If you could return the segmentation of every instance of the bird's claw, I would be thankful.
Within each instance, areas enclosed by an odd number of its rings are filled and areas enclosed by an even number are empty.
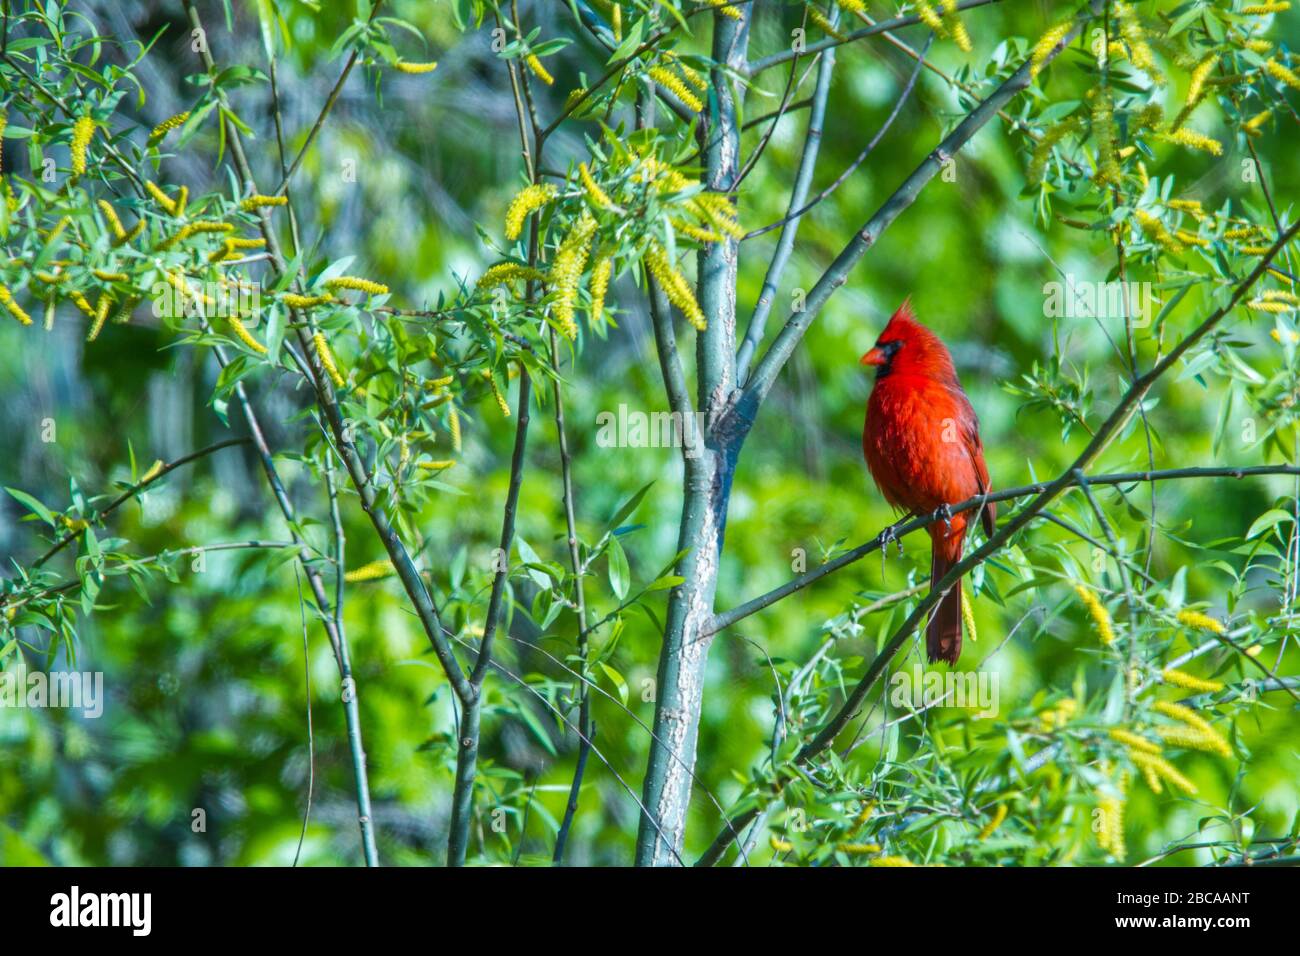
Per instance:
[[[953,513],[949,504],[943,502],[935,512],[939,519],[943,521],[946,527],[951,531],[951,521]]]
[[[903,544],[897,533],[897,529],[903,522],[887,526],[880,534],[880,547],[882,558],[882,577],[884,573],[890,542],[896,545],[900,558],[905,554]]]

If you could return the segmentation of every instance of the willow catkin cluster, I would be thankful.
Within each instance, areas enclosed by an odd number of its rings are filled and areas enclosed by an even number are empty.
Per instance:
[[[507,239],[514,240],[519,238],[525,221],[528,215],[546,205],[556,195],[556,188],[548,184],[530,184],[522,189],[513,199],[507,211],[505,223],[505,234]]]
[[[577,328],[574,316],[580,282],[587,262],[598,223],[585,209],[560,244],[551,266],[549,281],[554,290],[553,313],[562,333],[571,341],[576,340]]]
[[[422,62],[399,61],[393,64],[394,68],[399,72],[410,75],[420,75],[429,73],[436,69],[438,65],[436,61]]]
[[[154,127],[148,138],[148,145],[153,146],[160,142],[168,133],[184,124],[191,115],[189,111],[184,111],[166,119]]]
[[[322,367],[336,388],[343,388],[347,382],[340,371],[323,333],[317,331],[312,338],[315,351]]]
[[[381,579],[394,575],[396,572],[391,563],[388,559],[380,559],[361,566],[345,573],[344,578],[345,582],[352,583],[364,582]]]
[[[1076,584],[1074,588],[1077,594],[1087,609],[1092,619],[1100,641],[1104,646],[1109,646],[1114,642],[1115,638],[1111,616],[1105,607],[1092,590],[1081,584]]]
[[[646,73],[659,85],[671,92],[678,100],[692,112],[699,113],[703,108],[703,103],[682,78],[664,66],[653,66]]]
[[[528,69],[540,80],[547,86],[553,85],[554,79],[536,55],[530,54],[525,57],[525,63]]]
[[[1162,671],[1162,678],[1166,683],[1196,692],[1209,693],[1221,691],[1224,685],[1217,681],[1201,679],[1176,668],[1169,668]]]
[[[1073,21],[1067,20],[1059,23],[1048,29],[1033,46],[1030,58],[1030,73],[1031,77],[1037,77],[1052,55],[1054,50],[1069,34],[1073,25]]]
[[[71,168],[74,175],[82,175],[86,172],[87,164],[87,150],[96,128],[95,122],[91,116],[85,115],[76,120],[73,127],[70,145]]]
[[[689,323],[699,331],[706,331],[707,321],[696,299],[688,281],[672,262],[663,247],[656,242],[651,242],[644,255],[644,261],[649,271],[662,290],[669,301],[681,311]]]
[[[1079,117],[1070,117],[1047,128],[1035,143],[1027,170],[1027,181],[1036,185],[1042,182],[1045,176],[1046,166],[1052,150],[1068,136],[1078,132],[1082,125]]]

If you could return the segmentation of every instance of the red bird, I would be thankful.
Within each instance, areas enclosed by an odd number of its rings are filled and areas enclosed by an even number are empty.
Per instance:
[[[991,483],[984,458],[977,417],[957,378],[950,353],[938,337],[915,320],[909,301],[905,301],[891,318],[872,349],[863,356],[860,363],[876,367],[876,380],[868,402],[863,437],[864,456],[872,477],[887,502],[910,513],[925,514],[988,492]],[[955,583],[933,611],[925,634],[929,662],[943,660],[955,666],[960,654],[962,639],[962,591],[960,581]],[[928,526],[932,542],[931,589],[961,559],[969,513],[964,512]],[[986,535],[993,534],[996,509],[991,501],[984,506],[980,515]]]

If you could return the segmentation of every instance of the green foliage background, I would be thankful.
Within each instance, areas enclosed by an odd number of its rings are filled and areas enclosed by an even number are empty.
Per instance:
[[[105,672],[106,715],[90,722],[65,712],[0,710],[0,861],[12,864],[287,864],[295,858],[310,780],[312,803],[301,863],[356,865],[360,856],[337,674],[321,629],[300,606],[301,582],[287,551],[210,553],[201,572],[184,559],[139,590],[116,578],[76,627],[76,669]],[[1037,363],[1091,369],[1080,399],[1094,424],[1124,391],[1121,369],[1094,320],[1044,317],[1043,286],[1065,273],[1100,281],[1115,262],[1109,239],[1041,218],[1024,173],[1026,147],[995,122],[956,161],[954,182],[936,180],[886,234],[813,326],[746,443],[733,494],[717,607],[727,608],[790,579],[797,548],[809,563],[870,538],[893,518],[865,474],[858,441],[871,377],[856,363],[904,296],[951,347],[981,425],[995,488],[1025,484],[1067,468],[1087,436],[1013,390]],[[388,9],[428,40],[395,33],[407,59],[440,61],[425,77],[359,68],[294,184],[304,232],[321,264],[354,255],[353,272],[384,280],[400,302],[420,308],[496,260],[474,224],[493,236],[522,181],[510,85],[483,29],[461,34],[447,5],[393,0]],[[999,674],[1001,723],[949,709],[870,737],[846,759],[845,781],[886,788],[908,774],[917,795],[897,820],[899,846],[950,863],[1109,863],[1089,831],[1093,789],[1071,790],[1069,766],[1050,766],[1000,788],[1010,818],[980,849],[946,850],[953,834],[929,826],[977,782],[1012,770],[1007,721],[1024,729],[1065,694],[1102,708],[1112,673],[1099,666],[1096,632],[1070,584],[1091,575],[1092,548],[1048,525],[1020,550],[1041,573],[1019,594],[1005,565],[974,605],[980,636],[961,663]],[[208,350],[185,347],[154,321],[110,326],[87,345],[81,318],[61,312],[51,332],[0,322],[0,479],[61,510],[73,487],[98,494],[127,477],[130,461],[169,460],[232,434],[210,401],[217,372]],[[833,697],[839,671],[852,680],[904,616],[905,605],[854,622],[855,608],[927,578],[928,545],[913,535],[902,558],[872,556],[720,634],[709,667],[688,849],[697,856],[717,832],[724,808],[751,794],[772,742],[775,674],[784,682],[833,635],[816,686]],[[453,697],[392,577],[349,586],[346,610],[383,862],[418,865],[442,858],[454,761]],[[472,857],[476,862],[548,862],[577,745],[549,710],[570,705],[574,689],[557,662],[574,653],[571,614],[542,635],[528,616],[537,585],[517,575],[511,638],[497,643],[503,665],[534,689],[492,677]],[[600,447],[595,422],[600,411],[666,407],[644,300],[626,274],[611,293],[616,328],[583,337],[566,396],[581,531],[594,541],[633,492],[651,486],[621,538],[636,584],[652,581],[675,554],[682,469],[675,450]],[[1230,711],[1233,759],[1190,751],[1175,762],[1200,788],[1196,799],[1132,786],[1125,820],[1130,862],[1211,863],[1270,839],[1292,847],[1300,814],[1294,700],[1276,692]],[[1295,511],[1294,478],[1162,483],[1152,572],[1170,609],[1192,603],[1255,625],[1270,666],[1296,673],[1293,604],[1267,564],[1289,547],[1291,517],[1244,544],[1246,529],[1272,507]],[[606,667],[594,669],[596,738],[568,860],[596,865],[630,862],[652,705],[641,695],[657,664],[661,593],[595,639]],[[424,558],[440,587],[465,582],[446,616],[465,637],[481,626],[514,432],[488,392],[467,407],[465,453],[418,515]],[[142,555],[208,542],[285,537],[253,455],[234,448],[178,471],[109,522]],[[809,288],[852,233],[966,110],[947,83],[929,72],[872,158],[806,220],[775,316],[785,316],[791,288]],[[1254,382],[1223,360],[1191,376],[1171,376],[1150,403],[1158,466],[1296,462],[1289,418],[1271,442],[1241,439]],[[831,182],[886,118],[913,63],[880,39],[841,46],[815,188]],[[281,81],[291,142],[300,142],[340,66],[334,42],[353,21],[352,4],[283,3]],[[193,58],[179,4],[88,4],[81,29],[146,39],[161,27],[138,116],[145,129],[188,105]],[[853,862],[853,826],[840,819],[861,792],[800,793],[798,780],[752,852],[752,862]],[[550,405],[536,407],[517,533],[545,562],[566,562],[559,465]],[[965,14],[976,52],[936,42],[929,58],[977,81],[1003,41],[1027,45],[1074,8],[1039,2],[994,4]],[[1241,181],[1243,152],[1213,119],[1198,126],[1230,144],[1224,158],[1173,149],[1148,165],[1211,208],[1228,203],[1265,221],[1259,184]],[[324,516],[324,491],[292,452],[312,429],[291,376],[266,372],[250,384],[301,512]],[[791,114],[742,189],[738,215],[748,229],[780,218],[803,140],[803,114]],[[1276,317],[1238,311],[1230,328],[1234,355],[1265,380],[1294,368],[1295,347],[1269,338]],[[1294,110],[1255,140],[1276,205],[1289,216],[1300,185]],[[203,5],[221,62],[261,64],[257,4]],[[583,39],[546,63],[557,79],[539,101],[550,114],[605,58]],[[211,186],[218,141],[211,123],[166,168],[176,180]],[[256,135],[251,151],[270,179],[273,137],[260,83],[231,92]],[[44,548],[13,499],[0,509],[0,549],[21,565]],[[776,233],[743,244],[739,298],[748,316]],[[1100,491],[1130,549],[1140,546],[1147,489],[1135,488],[1126,502]],[[345,506],[351,568],[384,557],[353,498]],[[781,50],[798,12],[764,3],[751,47]],[[524,17],[547,37],[578,35],[564,4],[536,4]],[[1147,467],[1140,427],[1108,452],[1105,471]],[[1233,653],[1206,656],[1196,673],[1234,683],[1256,675]],[[751,114],[776,108],[786,75],[771,70],[749,96]],[[1174,657],[1204,637],[1152,621]],[[1173,313],[1182,330],[1209,309],[1198,289]],[[1085,500],[1075,494],[1058,513],[1099,534]],[[580,158],[589,124],[564,132],[557,150]],[[1269,37],[1295,39],[1300,11],[1280,14]],[[1061,85],[1081,97],[1087,80],[1057,68]],[[6,173],[23,145],[11,130],[5,142]],[[598,580],[598,614],[617,604]],[[192,832],[192,811],[203,809],[208,829]],[[54,419],[57,440],[42,441],[44,419]],[[1173,103],[1187,77],[1171,70]],[[910,672],[919,647],[896,663]],[[307,524],[323,547],[329,529]],[[355,183],[338,171],[353,159]]]

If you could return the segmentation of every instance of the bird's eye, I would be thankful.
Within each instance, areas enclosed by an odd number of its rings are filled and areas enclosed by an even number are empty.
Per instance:
[[[902,342],[899,340],[891,340],[886,342],[878,342],[877,347],[885,354],[886,358],[891,359],[902,348]]]

